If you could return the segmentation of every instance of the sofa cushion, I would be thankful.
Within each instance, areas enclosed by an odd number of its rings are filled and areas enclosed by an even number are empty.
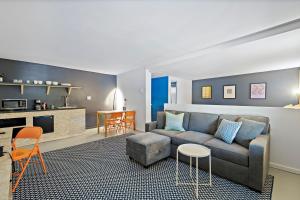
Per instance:
[[[200,132],[205,133],[214,134],[217,129],[218,116],[217,114],[203,113],[194,112],[190,113],[190,118],[189,129],[187,130]]]
[[[190,113],[188,112],[177,111],[174,113],[179,114],[184,113],[183,126],[184,129],[187,130],[188,130],[189,127]]]
[[[188,130],[189,126],[190,114],[189,112],[177,111],[170,110],[166,110],[166,112],[171,112],[169,113],[177,114],[184,113],[183,126],[184,129],[187,130]],[[166,115],[164,111],[159,111],[161,112],[157,112],[157,128],[160,129],[164,129],[165,127],[166,119]]]
[[[171,131],[163,129],[155,129],[150,132],[154,133],[166,136],[173,137],[178,134],[184,132],[182,131]]]
[[[209,140],[213,138],[213,136],[209,134],[202,133],[193,131],[187,131],[185,132],[184,132],[177,134],[173,137],[172,138],[171,143],[177,145],[185,144],[187,143],[191,143],[202,144]]]
[[[173,114],[169,112],[166,112],[166,121],[165,130],[170,130],[181,131],[185,131],[185,128],[184,130],[183,125],[184,113],[178,114]]]
[[[166,118],[165,112],[161,111],[163,112],[157,112],[157,128],[159,129],[163,129],[165,128],[165,124]]]
[[[215,137],[220,139],[229,144],[231,144],[235,138],[242,124],[242,122],[236,122],[224,119],[223,119],[217,130],[215,134]]]
[[[214,138],[204,143],[204,145],[210,148],[211,150],[212,156],[230,162],[248,167],[249,163],[249,153],[248,149],[240,145],[235,143],[229,144],[226,143],[221,140]]]
[[[265,123],[265,126],[263,131],[262,134],[268,134],[269,130],[269,118],[267,117],[262,116],[248,115],[232,115],[226,114],[222,114],[219,116],[218,125],[221,123],[222,119],[228,119],[226,120],[236,121],[241,118],[245,118],[246,119],[255,121],[263,123]]]
[[[249,120],[244,118],[237,119],[239,120],[237,121],[242,122],[241,128],[239,130],[235,138],[235,141],[239,144],[247,148],[249,148],[249,143],[259,135],[261,135],[265,127],[265,123],[259,122],[253,120]]]

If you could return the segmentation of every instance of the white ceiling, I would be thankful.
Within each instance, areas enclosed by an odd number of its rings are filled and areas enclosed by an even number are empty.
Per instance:
[[[141,67],[149,68],[155,74],[163,73],[191,79],[204,78],[284,68],[296,67],[300,66],[300,61],[297,54],[300,49],[300,34],[297,30],[231,47],[186,59],[176,59],[183,56],[187,57],[192,52],[196,52],[208,47],[275,26],[300,18],[300,1],[278,1],[274,0],[224,1],[209,0],[197,1],[133,1],[59,0],[44,1],[32,0],[23,1],[9,0],[1,0],[0,5],[0,57],[85,70],[113,74],[117,74]]]

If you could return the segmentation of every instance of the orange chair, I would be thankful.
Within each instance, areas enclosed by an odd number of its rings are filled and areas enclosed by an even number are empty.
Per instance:
[[[122,126],[125,130],[125,133],[127,129],[131,129],[135,130],[135,111],[127,111],[126,113],[125,111],[125,116],[123,120],[122,121]]]
[[[38,127],[26,127],[22,129],[21,129],[14,139],[12,141],[12,145],[13,151],[12,149],[11,155],[13,162],[18,162],[20,166],[21,170],[21,172],[17,174],[18,178],[15,184],[12,188],[12,192],[16,192],[15,191],[25,171],[33,156],[38,156],[44,172],[46,175],[46,167],[42,156],[39,147],[38,142],[43,132],[42,128]],[[34,139],[35,141],[34,147],[31,149],[17,148],[16,145],[16,140],[18,139]]]
[[[123,113],[121,112],[114,112],[116,113],[111,113],[109,116],[109,118],[106,118],[105,123],[105,128],[109,131],[113,130],[114,129],[118,132],[122,127],[122,123]]]

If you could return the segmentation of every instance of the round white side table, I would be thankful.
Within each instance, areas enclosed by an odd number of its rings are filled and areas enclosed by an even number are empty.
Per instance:
[[[195,193],[196,191],[196,196],[198,199],[198,195],[199,185],[207,185],[212,186],[211,175],[211,150],[204,146],[196,144],[182,144],[184,145],[180,145],[177,149],[176,162],[176,186],[181,185],[192,185],[196,186]],[[196,160],[196,182],[186,183],[180,183],[179,181],[178,158],[178,154],[180,153],[186,156],[190,157],[190,176],[192,179],[192,158],[195,158]],[[209,157],[209,183],[207,184],[199,184],[198,171],[198,158],[203,158],[205,157]]]

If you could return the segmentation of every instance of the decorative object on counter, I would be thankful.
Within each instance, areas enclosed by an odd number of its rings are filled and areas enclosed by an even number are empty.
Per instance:
[[[5,74],[3,73],[1,74],[0,75],[0,82],[3,82],[4,80]]]
[[[42,110],[46,110],[47,108],[47,103],[45,102],[44,101],[41,105]]]
[[[201,98],[204,99],[212,99],[212,86],[210,85],[206,85],[208,86],[202,86],[201,93]]]
[[[223,88],[223,98],[226,99],[235,99],[236,97],[236,85],[224,85]]]
[[[35,101],[35,110],[41,110],[42,109],[41,104],[41,100],[37,99]]]
[[[52,103],[52,105],[50,105],[50,109],[53,110],[55,109],[55,107]]]
[[[266,83],[251,83],[250,86],[250,99],[266,99]]]
[[[41,109],[41,105],[37,105],[39,104],[35,105],[35,110],[40,111]]]
[[[46,81],[46,85],[51,85],[52,83],[52,81]]]

